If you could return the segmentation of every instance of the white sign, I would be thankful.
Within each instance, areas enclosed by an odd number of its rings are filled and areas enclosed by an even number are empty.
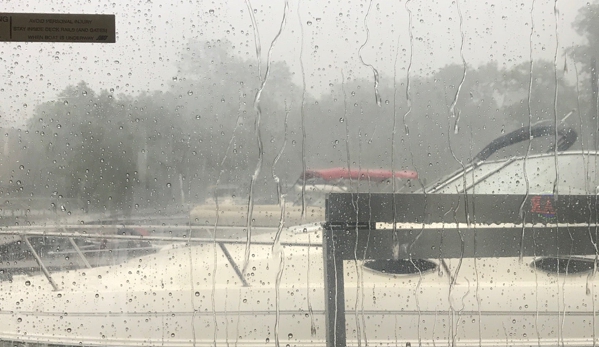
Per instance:
[[[38,13],[0,13],[0,42],[79,42],[112,43],[116,42],[115,27],[115,16],[102,14],[60,14]]]

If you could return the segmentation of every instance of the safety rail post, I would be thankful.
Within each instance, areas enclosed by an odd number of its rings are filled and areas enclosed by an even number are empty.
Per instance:
[[[23,241],[25,242],[32,254],[36,260],[42,271],[53,288],[56,291],[60,290],[59,286],[55,283],[48,270],[43,263],[42,259],[41,259],[30,242],[27,236],[22,236]]]

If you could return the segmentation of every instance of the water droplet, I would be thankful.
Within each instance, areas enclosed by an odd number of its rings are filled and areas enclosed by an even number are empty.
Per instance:
[[[293,338],[293,334],[291,333],[289,333],[288,336],[289,339],[292,339]]]
[[[177,78],[179,77],[176,76],[172,77],[173,82],[174,81],[177,81],[179,79]]]
[[[193,90],[192,92],[191,90],[186,93],[190,96],[194,95],[193,94]]]
[[[269,343],[270,339],[268,338],[266,338],[266,343]]]
[[[69,103],[66,99],[64,102],[64,105],[68,105]]]
[[[69,333],[71,333],[72,329],[71,328],[67,328],[66,332],[67,331]]]
[[[215,13],[214,9],[210,9],[209,12],[209,14],[214,14]]]
[[[196,291],[195,294],[196,297],[199,297],[200,293]]]
[[[341,123],[345,122],[344,121],[344,118],[340,118],[339,121]]]
[[[87,96],[88,92],[87,94],[87,91],[83,91],[82,94],[83,96]]]
[[[173,337],[174,339],[175,335],[174,333],[173,333],[171,333],[171,337]]]
[[[166,187],[169,188],[172,186],[171,183],[166,183]]]
[[[19,322],[22,322],[22,318],[18,318],[17,321],[17,322],[21,323]]]
[[[312,22],[311,21],[307,21],[306,25],[307,24],[309,26],[313,25],[312,24]]]
[[[198,120],[202,118],[201,117],[200,115],[196,115],[195,118],[196,119]]]
[[[25,283],[26,286],[30,286],[31,284],[31,283],[28,279]]]

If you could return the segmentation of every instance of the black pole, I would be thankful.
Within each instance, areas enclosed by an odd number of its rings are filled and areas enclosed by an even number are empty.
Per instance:
[[[346,347],[345,307],[344,290],[343,261],[343,257],[341,253],[341,248],[335,243],[339,240],[335,235],[335,231],[339,232],[343,230],[336,229],[330,225],[326,225],[324,229],[323,249],[324,267],[325,299],[326,331],[326,337],[327,347]]]

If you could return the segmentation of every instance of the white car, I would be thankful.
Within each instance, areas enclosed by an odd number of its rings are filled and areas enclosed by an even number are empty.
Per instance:
[[[114,265],[49,273],[49,277],[42,275],[14,275],[11,281],[0,282],[0,339],[11,343],[76,346],[155,346],[324,346],[326,341],[325,300],[321,226],[315,225],[300,230],[256,235],[247,244],[245,239],[213,238],[165,245],[158,252]],[[597,286],[595,258],[575,255],[564,258],[532,257],[373,260],[355,259],[344,263],[347,345],[502,346],[591,346],[597,342]],[[428,193],[525,194],[527,185],[522,171],[526,161],[529,194],[553,192],[556,155],[547,154],[478,163],[429,188]],[[564,194],[594,195],[596,152],[558,152],[557,163],[561,174],[557,189]],[[516,246],[498,243],[497,248]]]

